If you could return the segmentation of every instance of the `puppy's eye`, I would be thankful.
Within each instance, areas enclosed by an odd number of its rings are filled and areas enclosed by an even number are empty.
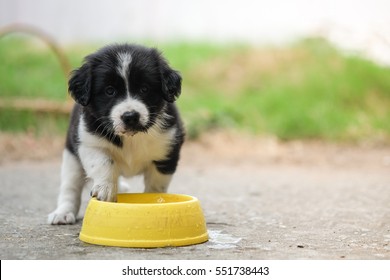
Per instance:
[[[113,96],[117,93],[116,92],[115,88],[111,86],[107,86],[105,89],[105,94],[108,96]]]
[[[149,92],[149,87],[147,85],[143,85],[142,87],[141,85],[140,91],[141,93],[145,94]]]

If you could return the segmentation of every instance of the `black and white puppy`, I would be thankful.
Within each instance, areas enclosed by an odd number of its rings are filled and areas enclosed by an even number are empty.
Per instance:
[[[71,224],[75,222],[80,206],[82,189],[88,177],[93,183],[91,195],[101,201],[115,201],[118,189],[118,176],[130,177],[144,174],[145,192],[166,192],[172,176],[176,169],[182,144],[184,140],[184,132],[179,114],[176,107],[173,103],[181,91],[181,75],[171,68],[158,50],[137,45],[122,44],[108,46],[86,57],[82,66],[73,72],[69,81],[69,92],[76,102],[72,114],[63,156],[60,193],[58,199],[57,209],[48,216],[49,224]]]

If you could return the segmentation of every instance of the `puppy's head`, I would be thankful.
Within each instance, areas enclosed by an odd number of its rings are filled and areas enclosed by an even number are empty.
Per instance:
[[[82,66],[73,72],[69,81],[69,92],[76,102],[82,105],[98,124],[104,127],[105,131],[119,135],[133,135],[139,132],[145,132],[157,121],[167,102],[173,103],[181,93],[181,77],[178,72],[170,68],[167,62],[156,49],[133,45],[124,44],[108,46],[86,57]]]

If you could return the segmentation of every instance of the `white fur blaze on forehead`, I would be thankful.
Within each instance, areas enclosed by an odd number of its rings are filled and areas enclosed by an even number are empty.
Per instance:
[[[118,65],[117,70],[119,74],[123,77],[126,82],[127,82],[128,71],[129,69],[129,64],[131,63],[132,59],[132,57],[130,53],[126,52],[121,52],[117,54],[118,61]]]

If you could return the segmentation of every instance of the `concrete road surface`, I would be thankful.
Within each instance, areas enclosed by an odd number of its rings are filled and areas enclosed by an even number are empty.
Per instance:
[[[351,150],[338,147],[326,149],[305,147],[271,147],[271,152],[262,152],[262,147],[255,151],[252,146],[244,151],[235,149],[227,142],[224,149],[206,144],[188,144],[184,150],[181,163],[170,188],[170,192],[191,194],[199,198],[206,217],[210,240],[206,243],[187,247],[146,249],[106,247],[83,243],[78,237],[82,222],[82,216],[89,198],[87,189],[83,197],[83,203],[79,221],[76,225],[54,226],[46,224],[47,214],[55,209],[59,183],[60,158],[44,161],[3,163],[0,167],[0,259],[390,259],[390,150],[386,148],[380,151],[362,151],[357,148]],[[132,191],[141,191],[141,180],[137,179],[132,184]],[[265,150],[270,150],[269,144],[265,144]],[[251,145],[251,143],[239,143],[239,145]]]

